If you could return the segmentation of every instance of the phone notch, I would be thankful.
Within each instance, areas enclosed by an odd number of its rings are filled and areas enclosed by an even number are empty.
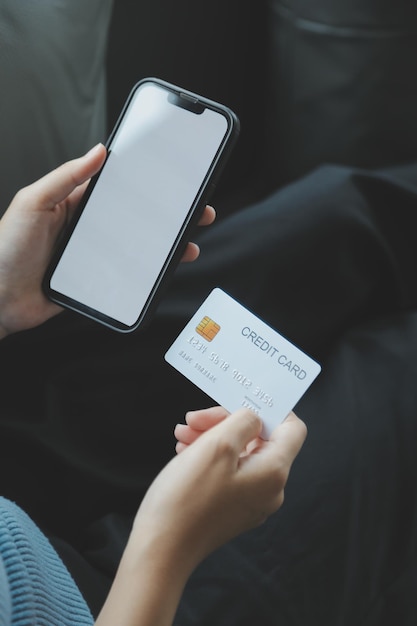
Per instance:
[[[174,105],[196,114],[199,115],[203,113],[206,107],[196,98],[182,91],[177,94],[177,93],[172,92],[168,94],[168,102]]]

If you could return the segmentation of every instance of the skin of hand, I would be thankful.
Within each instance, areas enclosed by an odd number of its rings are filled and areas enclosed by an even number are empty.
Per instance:
[[[169,518],[172,526],[170,532],[174,548],[184,542],[189,556],[196,564],[210,552],[233,537],[261,523],[281,506],[283,499],[283,492],[290,468],[304,441],[306,434],[306,426],[293,412],[274,430],[269,440],[265,441],[259,437],[262,425],[261,420],[256,414],[246,409],[241,409],[230,415],[221,407],[193,412],[200,425],[205,422],[206,429],[175,457],[159,475],[152,488],[145,497],[136,518],[135,525],[141,525],[143,519],[152,519],[152,529],[157,528],[156,520],[164,509],[161,525]]]
[[[59,306],[49,301],[42,292],[41,285],[43,276],[59,235],[77,206],[90,178],[99,171],[106,158],[106,149],[102,144],[98,144],[82,157],[67,162],[32,184],[18,191],[7,210],[0,221],[0,338],[12,333],[34,327],[42,323],[62,310]],[[195,243],[188,243],[182,261],[193,261],[198,257],[199,249]],[[215,220],[215,210],[211,207],[206,207],[199,225],[210,225]]]
[[[291,466],[303,444],[307,433],[305,424],[293,412],[276,428],[268,441],[260,439],[261,419],[246,408],[230,414],[220,407],[193,412],[192,423],[195,415],[197,425],[204,429],[172,459],[156,478],[144,498],[136,516],[131,535],[112,589],[97,624],[109,624],[116,619],[119,624],[134,624],[159,626],[171,624],[186,581],[195,567],[213,550],[239,534],[259,525],[282,505],[285,487]]]
[[[176,448],[176,452],[179,454],[198,438],[200,435],[225,419],[230,414],[222,406],[215,406],[205,409],[187,412],[185,416],[185,424],[176,424],[174,431],[174,435],[177,439]]]

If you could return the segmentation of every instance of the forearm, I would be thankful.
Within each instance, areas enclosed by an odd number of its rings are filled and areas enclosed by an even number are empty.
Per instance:
[[[171,626],[185,585],[191,572],[189,566],[182,563],[160,542],[155,542],[133,536],[129,541],[122,559],[116,576],[108,597],[96,622],[96,626],[167,626]]]

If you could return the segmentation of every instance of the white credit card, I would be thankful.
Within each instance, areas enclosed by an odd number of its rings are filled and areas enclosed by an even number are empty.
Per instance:
[[[282,422],[321,371],[320,365],[285,338],[219,288],[215,288],[203,303],[165,354],[165,360],[226,410],[232,412],[241,407],[247,407],[259,414],[263,421],[262,437],[267,439],[274,428]]]

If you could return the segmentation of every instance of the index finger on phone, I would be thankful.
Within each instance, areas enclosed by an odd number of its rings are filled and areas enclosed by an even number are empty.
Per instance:
[[[198,225],[203,226],[211,225],[215,220],[216,216],[216,212],[214,208],[210,205],[206,205],[198,223]]]

